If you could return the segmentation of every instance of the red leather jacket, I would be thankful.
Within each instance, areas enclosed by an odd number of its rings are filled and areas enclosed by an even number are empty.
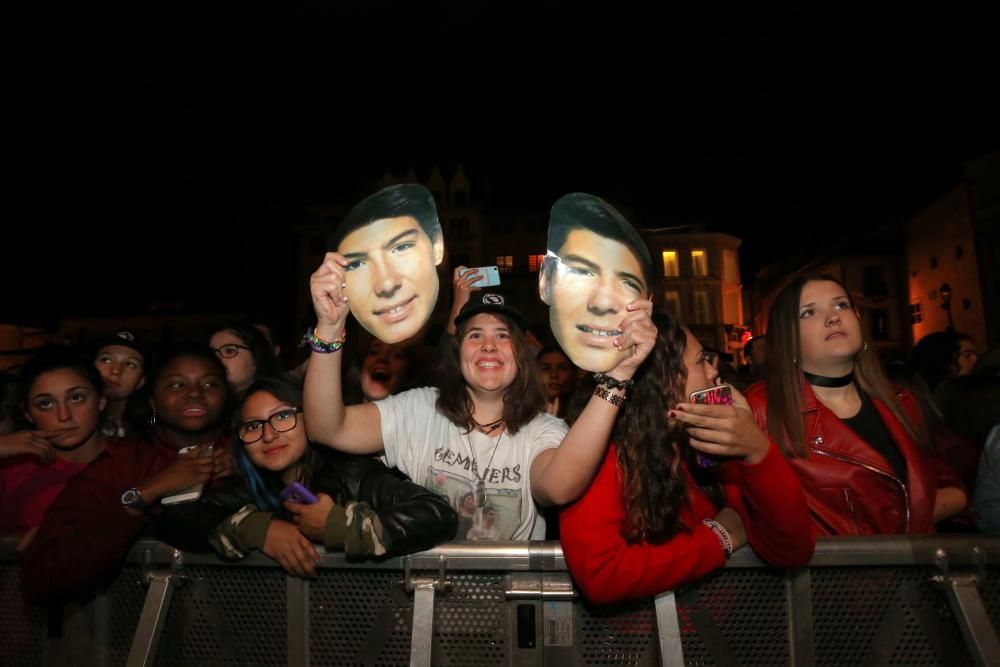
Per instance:
[[[810,455],[805,458],[788,458],[801,483],[819,535],[921,534],[934,532],[933,513],[937,488],[949,486],[963,488],[958,476],[938,458],[922,451],[903,426],[883,403],[873,397],[872,401],[884,425],[906,461],[907,480],[899,479],[887,460],[817,399],[809,385],[804,383],[802,399],[806,441]],[[747,389],[745,395],[761,428],[767,433],[766,383],[759,382]],[[917,402],[907,391],[899,390],[897,396],[907,417],[921,419]]]

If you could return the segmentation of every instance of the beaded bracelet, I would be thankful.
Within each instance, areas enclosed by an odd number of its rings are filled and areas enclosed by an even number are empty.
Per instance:
[[[601,386],[597,386],[592,394],[620,408],[624,406],[626,402],[626,398],[621,395],[615,394]]]
[[[733,545],[732,540],[727,530],[719,522],[712,519],[703,519],[702,523],[711,528],[718,538],[724,550],[727,559],[732,555],[733,549]]]
[[[626,380],[618,380],[602,372],[598,372],[593,375],[594,382],[599,385],[605,385],[611,389],[618,389],[629,390],[634,384],[634,380],[630,379]]]
[[[342,347],[346,338],[346,327],[336,341],[326,341],[320,338],[316,335],[313,327],[309,327],[304,338],[312,350],[318,353],[326,354],[339,351]]]

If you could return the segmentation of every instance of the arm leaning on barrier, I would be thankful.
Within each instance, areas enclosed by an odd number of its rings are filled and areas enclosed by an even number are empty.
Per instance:
[[[319,561],[319,554],[314,545],[290,522],[274,518],[272,513],[259,511],[256,505],[248,504],[219,524],[212,532],[209,539],[219,556],[225,560],[233,561],[242,559],[256,549],[275,561],[290,574],[301,577],[315,576]]]
[[[725,564],[726,558],[722,545],[712,528],[700,522],[701,518],[711,518],[715,513],[695,518],[690,529],[680,531],[662,543],[627,542],[621,533],[621,522],[625,512],[617,468],[616,448],[612,444],[592,485],[582,498],[562,512],[560,522],[560,536],[564,555],[574,579],[587,598],[596,603],[607,603],[655,595],[701,577]]]
[[[342,502],[334,505],[326,521],[324,541],[328,549],[344,549],[348,555],[366,557],[403,554],[426,549],[454,537],[457,524],[457,515],[445,498],[389,470],[379,461],[366,457],[333,454],[317,475],[314,483],[318,490],[335,492]]]
[[[156,536],[172,546],[186,551],[201,552],[214,550],[222,557],[229,560],[242,558],[245,554],[238,556],[223,553],[211,539],[222,523],[242,508],[252,502],[252,497],[242,477],[231,477],[221,485],[206,492],[197,501],[163,507],[156,523]]]
[[[71,480],[49,508],[36,536],[25,553],[21,568],[21,581],[26,596],[33,601],[49,603],[69,599],[94,586],[111,574],[148,522],[145,515],[128,513],[120,503],[121,492],[131,485],[112,464],[108,457],[97,460]]]
[[[719,467],[718,472],[726,493],[726,505],[736,509],[742,519],[750,544],[761,558],[772,564],[785,567],[796,567],[807,562],[815,547],[815,538],[811,516],[799,480],[769,434],[760,429],[744,396],[733,388],[733,405],[708,405],[680,403],[670,416],[687,424],[691,446],[706,453],[734,458]]]
[[[724,464],[720,472],[724,485],[727,505],[733,507],[741,515],[750,546],[759,557],[770,564],[780,567],[799,567],[808,562],[814,551],[816,538],[810,513],[798,479],[777,447],[772,444],[763,459],[755,464],[736,462]]]

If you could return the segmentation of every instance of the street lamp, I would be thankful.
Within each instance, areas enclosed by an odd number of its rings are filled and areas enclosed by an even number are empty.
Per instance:
[[[939,289],[942,301],[941,307],[947,311],[948,322],[947,331],[954,331],[952,315],[951,302],[953,292],[951,286],[947,283],[943,283]]]

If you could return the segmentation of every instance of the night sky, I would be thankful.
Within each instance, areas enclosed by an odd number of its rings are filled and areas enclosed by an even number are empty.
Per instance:
[[[956,2],[933,10],[870,1],[853,7],[750,3],[741,6],[631,11],[601,3],[587,11],[479,9],[443,4],[428,12],[371,2],[367,9],[271,7],[272,14],[246,8],[108,3],[64,5],[52,16],[16,78],[18,122],[8,125],[22,179],[13,181],[28,204],[5,254],[8,318],[42,321],[64,314],[139,312],[147,300],[182,300],[191,311],[222,301],[237,308],[269,303],[291,315],[296,290],[294,225],[304,221],[307,204],[357,200],[386,167],[425,175],[433,164],[466,166],[475,197],[495,210],[544,213],[559,194],[587,190],[623,204],[637,227],[698,223],[744,238],[741,260],[745,284],[761,266],[809,243],[819,244],[920,210],[960,181],[962,161],[1000,148],[997,127],[995,18]],[[139,229],[157,240],[139,244]]]

